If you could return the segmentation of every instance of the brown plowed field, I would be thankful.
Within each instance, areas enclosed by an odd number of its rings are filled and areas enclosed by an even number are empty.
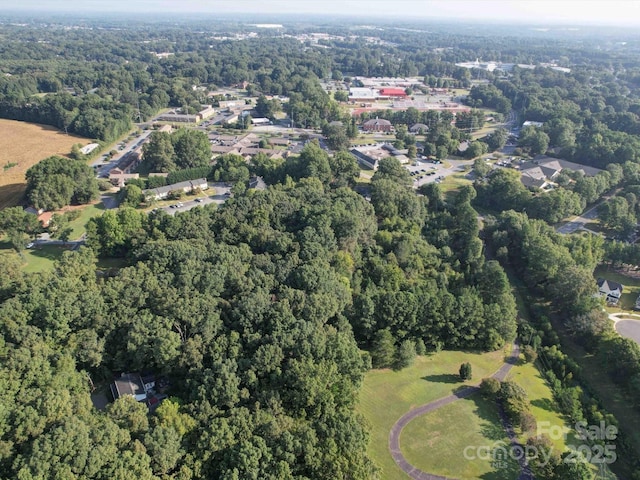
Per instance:
[[[72,145],[79,143],[85,145],[90,142],[86,138],[66,134],[50,126],[0,119],[0,209],[17,205],[22,198],[26,187],[25,172],[32,166],[45,158],[54,155],[69,155]],[[4,168],[12,163],[17,164],[6,169]]]

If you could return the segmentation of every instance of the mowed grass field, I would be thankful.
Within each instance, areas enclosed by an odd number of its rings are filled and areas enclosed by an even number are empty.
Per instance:
[[[400,417],[413,408],[448,395],[464,384],[478,384],[482,378],[492,375],[502,363],[509,349],[482,354],[448,351],[417,358],[414,365],[401,371],[375,370],[368,372],[361,390],[358,410],[372,427],[368,453],[380,469],[380,479],[385,480],[408,478],[396,465],[388,451],[388,437],[391,427]],[[509,462],[501,465],[493,465],[487,460],[466,461],[463,450],[468,446],[494,446],[507,439],[499,419],[496,405],[483,399],[477,394],[415,419],[406,426],[400,437],[401,448],[407,459],[415,466],[427,472],[462,479],[482,478],[499,480],[515,472],[517,466]],[[559,427],[568,432],[565,420],[553,403],[551,391],[534,365],[522,364],[513,368],[509,377],[525,388],[532,405],[531,410],[538,422],[548,422],[549,426]],[[459,365],[468,360],[473,367],[473,380],[461,383],[458,374]],[[555,439],[554,446],[559,453],[566,449],[565,439]]]
[[[29,168],[45,158],[54,155],[65,155],[69,154],[73,145],[77,143],[84,145],[90,143],[86,138],[66,134],[50,126],[0,119],[0,209],[17,205],[20,201],[26,188],[25,173]]]
[[[453,403],[415,419],[406,426],[401,435],[401,448],[407,459],[414,466],[426,472],[463,480],[469,480],[481,478],[487,480],[500,480],[517,477],[519,468],[517,462],[508,457],[499,464],[492,464],[491,460],[486,459],[486,454],[491,453],[508,445],[509,441],[500,421],[495,403],[477,394]]]
[[[476,384],[484,377],[492,375],[503,363],[510,350],[509,346],[502,350],[482,354],[478,353],[451,351],[443,351],[430,355],[417,357],[413,365],[400,371],[393,371],[388,369],[372,370],[366,374],[360,393],[357,411],[365,417],[371,427],[371,435],[367,452],[380,469],[380,479],[385,480],[393,480],[406,478],[405,474],[398,468],[388,451],[388,435],[393,424],[403,415],[411,409],[450,394],[465,384]],[[461,382],[458,373],[460,365],[465,362],[471,362],[474,379],[466,382]],[[403,432],[401,442],[407,438]],[[428,439],[417,439],[418,442],[424,442]]]

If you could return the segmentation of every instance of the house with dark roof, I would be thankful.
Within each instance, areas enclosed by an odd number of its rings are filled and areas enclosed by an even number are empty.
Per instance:
[[[394,129],[390,121],[384,119],[380,119],[376,118],[377,119],[371,119],[363,123],[362,128],[364,131],[371,132],[390,132]]]
[[[263,190],[267,188],[267,186],[262,177],[258,176],[255,176],[250,178],[249,183],[249,187],[250,189]]]
[[[520,166],[521,176],[521,180],[524,185],[528,187],[543,188],[553,182],[563,169],[561,163],[556,159],[547,156],[545,159],[528,162]]]
[[[126,395],[131,395],[139,402],[147,400],[147,393],[145,389],[145,385],[139,373],[123,373],[120,377],[114,380],[110,387],[114,400]]]
[[[623,284],[602,278],[598,278],[597,283],[599,290],[599,295],[605,298],[607,304],[613,305],[617,305],[624,288]]]

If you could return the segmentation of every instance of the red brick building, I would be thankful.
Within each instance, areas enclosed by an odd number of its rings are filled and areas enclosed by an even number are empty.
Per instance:
[[[380,119],[376,118],[377,119],[371,119],[363,123],[362,128],[364,131],[371,132],[390,132],[394,129],[390,121],[384,119]]]

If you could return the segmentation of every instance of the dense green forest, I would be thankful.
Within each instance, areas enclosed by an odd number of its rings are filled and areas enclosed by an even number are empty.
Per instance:
[[[374,180],[375,189],[394,184],[372,205],[348,188],[332,188],[313,177],[237,197],[218,210],[199,208],[172,218],[162,212],[148,216],[129,208],[106,212],[89,226],[88,248],[66,255],[54,272],[30,276],[19,273],[17,265],[3,264],[0,315],[2,322],[3,389],[2,470],[12,477],[133,478],[169,475],[173,478],[372,478],[373,467],[365,455],[366,429],[353,410],[356,391],[367,367],[385,360],[362,353],[390,330],[398,352],[408,340],[420,350],[448,347],[494,349],[515,335],[515,305],[505,274],[495,261],[484,262],[475,213],[464,196],[446,209],[436,190],[426,203],[401,184],[404,170],[389,161]],[[110,372],[151,369],[171,378],[173,399],[148,421],[144,406],[120,398],[103,413],[93,410],[89,402],[90,381],[110,378]],[[94,253],[125,256],[131,265],[112,277],[97,276]],[[54,442],[65,437],[64,447]]]
[[[368,427],[353,410],[364,373],[371,367],[404,368],[415,355],[446,349],[497,350],[520,334],[539,353],[544,373],[562,410],[572,420],[618,422],[583,384],[579,366],[563,352],[551,318],[604,363],[606,372],[637,405],[640,382],[640,347],[615,335],[595,296],[594,268],[601,262],[638,264],[638,248],[587,234],[559,236],[549,224],[579,212],[609,192],[613,196],[598,209],[603,222],[623,239],[635,228],[640,209],[640,118],[638,40],[631,36],[623,50],[611,37],[507,31],[503,37],[481,27],[462,33],[437,25],[428,32],[386,26],[374,43],[344,23],[322,28],[333,36],[315,43],[295,38],[319,27],[298,23],[253,38],[227,39],[248,32],[249,26],[231,22],[141,22],[85,19],[70,29],[60,18],[48,24],[0,22],[0,117],[38,122],[107,142],[121,138],[137,122],[166,107],[194,109],[209,101],[205,90],[247,82],[249,93],[289,97],[283,106],[261,95],[258,108],[269,117],[281,108],[301,126],[323,128],[336,153],[330,155],[316,142],[308,142],[299,154],[273,160],[260,153],[248,163],[238,155],[224,155],[212,166],[206,134],[184,128],[172,134],[155,132],[144,150],[147,167],[170,173],[169,182],[205,176],[213,180],[237,182],[233,196],[217,209],[210,206],[171,216],[161,210],[146,214],[132,201],[88,221],[85,247],[65,254],[52,272],[24,274],[17,259],[0,262],[0,478],[32,479],[171,478],[180,479],[375,479],[376,467],[367,456]],[[469,113],[384,111],[370,113],[396,125],[396,147],[415,147],[416,139],[406,131],[415,122],[425,123],[423,153],[442,159],[457,152],[469,129],[482,127],[485,108],[544,125],[523,129],[518,140],[521,154],[547,153],[603,169],[595,176],[563,171],[556,190],[543,195],[524,188],[516,171],[475,166],[476,182],[447,195],[436,182],[414,190],[407,170],[395,159],[383,159],[368,185],[355,185],[360,169],[345,148],[357,132],[350,118],[343,130],[327,127],[327,121],[346,119],[338,101],[322,88],[321,79],[349,80],[358,76],[417,76],[433,87],[471,87]],[[50,157],[28,172],[28,195],[34,206],[50,208],[88,201],[97,194],[97,183],[83,161]],[[169,380],[169,397],[150,415],[146,406],[124,396],[100,412],[91,405],[90,392],[125,371],[153,371]],[[465,69],[454,64],[480,57],[515,63],[555,62],[571,67],[571,73],[515,67],[510,75]],[[33,215],[9,208],[0,214],[0,232],[17,244],[39,231]],[[508,131],[502,129],[471,143],[466,154],[470,159],[505,146]],[[507,269],[523,284],[532,307],[532,322],[519,321]],[[626,473],[639,469],[630,441],[623,435],[619,443]],[[271,187],[261,191],[244,188],[250,174],[261,174]],[[121,260],[122,268],[104,271],[96,266],[98,257]]]

